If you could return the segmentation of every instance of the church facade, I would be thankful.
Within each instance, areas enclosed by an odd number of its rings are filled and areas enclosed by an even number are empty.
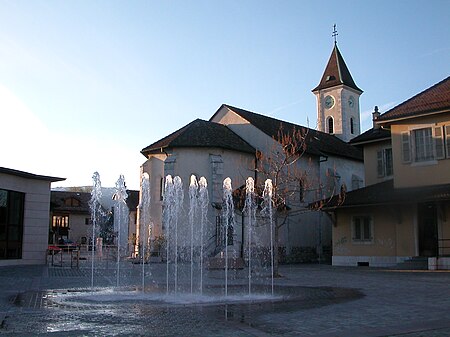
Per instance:
[[[166,228],[163,220],[165,179],[168,175],[180,177],[183,182],[184,195],[188,195],[189,182],[192,175],[198,179],[203,176],[208,181],[209,204],[206,234],[209,249],[206,253],[212,257],[221,253],[220,238],[221,232],[218,228],[223,220],[223,194],[222,185],[225,178],[231,178],[234,196],[244,189],[247,177],[253,177],[257,191],[261,192],[267,179],[277,182],[272,171],[263,169],[265,160],[275,161],[276,154],[282,153],[284,146],[283,139],[300,135],[301,141],[296,143],[298,157],[284,170],[284,174],[298,177],[283,187],[290,192],[279,195],[283,198],[283,207],[279,209],[277,218],[279,229],[278,246],[282,262],[314,262],[331,256],[331,221],[323,212],[310,211],[310,202],[364,186],[364,169],[362,151],[349,144],[349,140],[360,134],[359,97],[362,93],[353,80],[338,48],[335,44],[320,83],[313,91],[317,98],[317,110],[319,131],[226,104],[221,105],[208,121],[197,119],[182,128],[144,148],[141,152],[147,159],[140,169],[150,176],[152,231],[151,237],[154,242],[164,236]],[[246,223],[248,219],[236,201],[232,238],[232,252],[239,257],[244,257],[247,238]],[[261,246],[270,246],[265,227],[260,225]],[[180,221],[178,237],[188,237],[187,221]],[[186,196],[183,207],[185,220],[188,216],[189,200]]]

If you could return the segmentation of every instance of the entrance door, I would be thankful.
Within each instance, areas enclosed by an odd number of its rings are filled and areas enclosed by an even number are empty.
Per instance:
[[[437,256],[438,250],[437,209],[435,203],[427,203],[423,204],[418,204],[418,214],[419,236],[419,256],[430,257]]]

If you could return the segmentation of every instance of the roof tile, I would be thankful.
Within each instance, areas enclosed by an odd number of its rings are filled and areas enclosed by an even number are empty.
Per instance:
[[[274,139],[278,139],[280,129],[286,134],[292,134],[294,130],[297,130],[306,136],[306,152],[315,155],[335,155],[349,158],[361,161],[363,158],[361,150],[343,141],[335,136],[309,128],[273,118],[228,105],[223,105],[233,111],[248,121],[253,125]]]
[[[387,122],[392,120],[417,116],[446,110],[450,110],[450,76],[445,79],[393,108],[380,116],[377,120],[379,122]]]
[[[218,123],[197,119],[180,129],[150,145],[143,149],[142,149],[141,153],[145,156],[151,153],[160,152],[162,148],[193,147],[215,147],[249,153],[255,153],[256,149],[251,146],[231,130],[224,125]]]

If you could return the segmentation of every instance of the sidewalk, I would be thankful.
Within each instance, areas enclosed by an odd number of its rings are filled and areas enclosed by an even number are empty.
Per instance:
[[[325,265],[302,265],[282,266],[280,270],[283,277],[275,280],[277,286],[299,286],[305,293],[304,300],[298,302],[269,305],[245,306],[228,305],[208,306],[168,305],[156,306],[140,301],[99,305],[88,305],[50,306],[47,298],[53,289],[65,291],[89,287],[91,274],[87,265],[81,269],[40,266],[14,267],[0,267],[0,335],[19,336],[50,335],[55,336],[300,336],[400,336],[416,337],[450,336],[450,272],[400,271],[365,268],[332,267]],[[111,274],[96,274],[95,283],[100,286],[111,286],[115,282]],[[130,280],[138,274],[139,266],[134,266],[127,276]],[[161,275],[165,266],[160,266],[161,271],[152,271]]]

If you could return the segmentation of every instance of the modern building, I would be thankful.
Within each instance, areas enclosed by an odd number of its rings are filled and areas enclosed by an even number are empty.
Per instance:
[[[56,182],[65,180],[65,178],[61,178],[39,175],[7,168],[0,167],[0,266],[10,265],[43,264],[46,262],[46,254],[48,245],[49,231],[50,186],[52,182]]]

